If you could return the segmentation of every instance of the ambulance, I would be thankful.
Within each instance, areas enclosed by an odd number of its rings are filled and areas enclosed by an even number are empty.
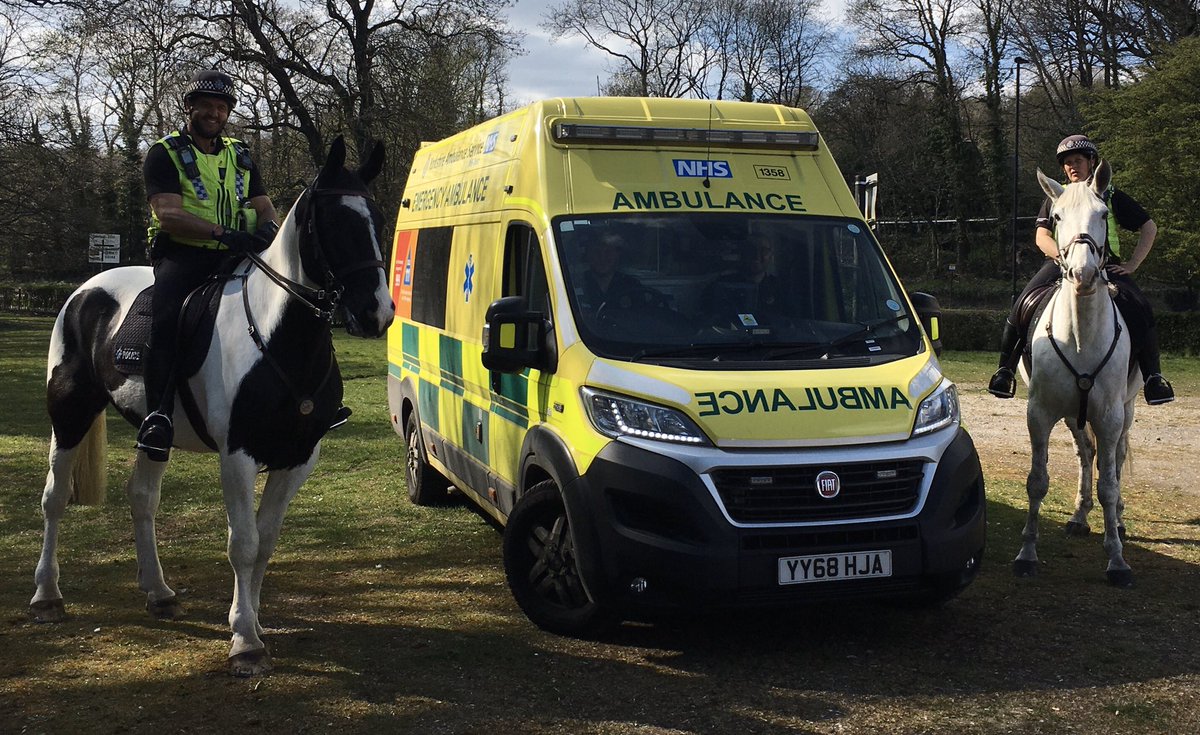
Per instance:
[[[651,619],[663,613],[882,597],[938,602],[954,596],[977,576],[985,541],[985,493],[979,458],[960,418],[956,388],[938,365],[938,303],[929,295],[907,294],[861,214],[821,135],[803,110],[767,104],[679,99],[577,98],[543,100],[417,150],[397,216],[391,283],[397,314],[388,337],[388,394],[391,424],[406,444],[407,493],[416,505],[437,505],[455,488],[502,526],[503,565],[514,599],[533,624],[564,635],[592,636],[623,620]]]

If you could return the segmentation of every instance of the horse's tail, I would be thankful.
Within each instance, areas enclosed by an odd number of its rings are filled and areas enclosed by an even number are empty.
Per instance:
[[[101,411],[96,417],[83,439],[77,447],[72,470],[72,501],[82,505],[98,505],[103,503],[106,494],[107,476],[106,468],[107,450],[107,434],[106,411]]]

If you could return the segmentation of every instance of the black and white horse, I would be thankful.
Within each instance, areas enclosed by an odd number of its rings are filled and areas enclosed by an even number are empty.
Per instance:
[[[344,168],[345,146],[341,137],[334,142],[322,171],[294,205],[270,248],[231,267],[229,276],[214,287],[215,316],[190,347],[180,346],[180,365],[192,354],[191,369],[184,367],[175,414],[175,446],[188,450],[217,451],[228,522],[228,556],[234,571],[234,594],[229,616],[232,633],[230,672],[241,677],[264,673],[272,668],[258,616],[262,582],[289,504],[318,461],[320,440],[338,415],[344,386],[333,354],[330,316],[340,306],[349,333],[376,338],[384,334],[394,315],[382,255],[382,218],[366,187],[382,168],[383,148],[378,144],[357,172]],[[149,267],[125,267],[105,271],[86,282],[69,298],[58,316],[51,339],[47,375],[48,405],[52,426],[48,474],[43,496],[44,544],[35,575],[37,589],[29,605],[37,620],[49,622],[65,618],[56,553],[60,520],[72,495],[81,503],[102,501],[104,489],[105,410],[110,403],[136,427],[147,412],[143,380],[122,367],[116,336],[138,297],[154,280]],[[174,618],[183,612],[166,581],[158,557],[154,524],[166,462],[152,462],[139,452],[127,489],[134,525],[139,587],[147,594],[147,609],[157,617]],[[256,512],[255,477],[263,469],[269,472]]]

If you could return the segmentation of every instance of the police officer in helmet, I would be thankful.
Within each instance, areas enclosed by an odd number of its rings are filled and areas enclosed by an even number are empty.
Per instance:
[[[151,145],[144,162],[144,180],[152,217],[149,233],[155,281],[151,333],[145,371],[148,414],[138,433],[138,447],[153,461],[166,461],[172,447],[177,320],[186,295],[211,277],[227,257],[268,247],[278,229],[277,215],[260,174],[244,142],[223,135],[228,118],[237,101],[232,78],[218,70],[201,70],[191,77],[182,100],[187,124]]]
[[[1116,303],[1130,331],[1131,346],[1145,380],[1143,393],[1148,404],[1157,405],[1174,400],[1173,387],[1161,374],[1157,334],[1151,305],[1131,277],[1151,251],[1157,232],[1156,225],[1139,203],[1122,191],[1111,186],[1103,195],[1109,210],[1107,243],[1108,263],[1105,269],[1109,281],[1117,286]],[[999,368],[989,383],[988,391],[1000,398],[1011,398],[1015,392],[1015,369],[1025,347],[1026,335],[1019,325],[1018,311],[1029,293],[1053,283],[1061,277],[1057,261],[1058,249],[1051,212],[1052,203],[1048,198],[1043,204],[1036,223],[1036,245],[1048,258],[1019,297],[1004,327]],[[1056,151],[1057,159],[1070,183],[1090,180],[1099,162],[1099,150],[1086,135],[1071,135],[1061,141]],[[1131,237],[1120,237],[1119,228],[1137,233],[1136,244],[1130,245]]]

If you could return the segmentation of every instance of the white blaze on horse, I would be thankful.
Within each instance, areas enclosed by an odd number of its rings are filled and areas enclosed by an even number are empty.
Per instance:
[[[356,172],[344,169],[345,145],[338,137],[314,183],[301,194],[269,249],[238,262],[213,290],[208,324],[197,331],[203,336],[178,350],[180,407],[174,417],[176,447],[219,453],[220,475],[228,521],[228,555],[235,576],[229,619],[232,632],[230,672],[240,676],[262,674],[272,668],[259,619],[260,594],[268,560],[274,551],[287,507],[318,461],[320,440],[338,415],[344,389],[333,352],[330,317],[339,308],[351,335],[382,337],[394,316],[383,260],[383,219],[366,186],[381,170],[384,150],[380,143]],[[47,375],[48,407],[52,424],[48,474],[42,501],[45,538],[35,577],[37,588],[29,606],[38,621],[51,622],[65,619],[56,552],[60,522],[72,493],[82,503],[102,502],[106,440],[105,410],[110,403],[136,427],[147,413],[143,379],[120,365],[130,351],[115,340],[138,295],[153,284],[150,267],[123,267],[102,272],[75,291],[59,313],[51,339]],[[138,454],[127,488],[134,528],[139,588],[147,594],[147,609],[157,617],[176,618],[183,612],[160,567],[155,530],[161,482],[167,464]],[[257,511],[254,506],[256,473],[269,471]]]
[[[1061,419],[1074,436],[1081,468],[1075,512],[1067,525],[1068,534],[1087,535],[1087,516],[1092,507],[1093,460],[1096,468],[1096,493],[1104,513],[1103,546],[1108,555],[1107,578],[1113,586],[1132,587],[1133,574],[1123,555],[1121,471],[1128,449],[1128,432],[1134,417],[1134,403],[1141,383],[1140,372],[1130,365],[1130,341],[1126,326],[1115,305],[1104,271],[1108,210],[1100,195],[1109,187],[1110,167],[1102,160],[1091,182],[1077,182],[1063,186],[1038,172],[1040,185],[1052,201],[1062,280],[1034,327],[1031,344],[1031,370],[1020,369],[1028,385],[1027,421],[1031,443],[1032,465],[1027,481],[1029,508],[1021,549],[1014,562],[1014,571],[1019,577],[1037,574],[1038,509],[1048,490],[1048,444],[1052,428]]]

